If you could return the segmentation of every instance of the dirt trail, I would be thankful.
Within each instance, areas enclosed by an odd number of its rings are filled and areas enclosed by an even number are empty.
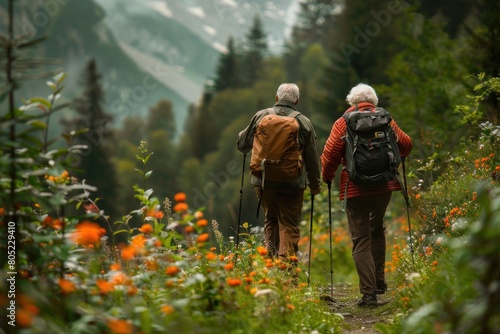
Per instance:
[[[379,301],[386,303],[376,308],[359,308],[356,304],[361,296],[356,288],[349,284],[334,284],[333,289],[333,298],[331,298],[332,292],[331,287],[326,291],[322,291],[323,299],[328,305],[332,312],[341,314],[344,318],[344,322],[342,326],[344,330],[343,333],[357,334],[361,333],[366,334],[381,334],[375,328],[375,324],[380,323],[386,323],[392,321],[393,313],[391,303],[394,297],[389,294],[379,295]]]

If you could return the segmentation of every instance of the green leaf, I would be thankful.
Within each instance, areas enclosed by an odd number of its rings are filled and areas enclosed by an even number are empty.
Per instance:
[[[55,76],[54,75],[54,80],[55,80],[58,86],[64,81],[67,76],[67,74],[63,72],[60,73]]]
[[[113,232],[113,236],[114,236],[121,233],[128,233],[128,230],[122,229],[120,230],[116,230],[118,231]]]
[[[48,109],[50,109],[52,108],[52,104],[47,99],[40,97],[35,97],[28,100],[29,105],[30,104],[34,104],[38,103],[38,104],[42,105]]]
[[[49,86],[50,87],[52,91],[56,91],[57,88],[56,83],[55,85],[52,81],[48,81],[46,82],[47,86]]]
[[[148,171],[144,176],[145,179],[148,179],[149,178],[153,171]]]
[[[150,198],[149,197],[153,192],[155,190],[151,189],[149,189],[145,191],[144,195],[146,198]]]
[[[47,127],[46,123],[38,120],[32,120],[28,122],[29,125],[35,128],[40,129],[46,129]]]

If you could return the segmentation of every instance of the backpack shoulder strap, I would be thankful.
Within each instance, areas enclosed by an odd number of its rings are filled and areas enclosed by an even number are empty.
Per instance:
[[[300,114],[301,116],[301,113],[295,110],[291,112],[288,116],[288,117],[297,118]]]
[[[267,108],[268,114],[276,115],[277,114],[275,110],[273,109],[275,108]]]

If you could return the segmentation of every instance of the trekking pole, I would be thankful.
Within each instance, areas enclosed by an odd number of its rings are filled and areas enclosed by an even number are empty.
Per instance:
[[[313,221],[314,201],[314,194],[311,194],[311,206],[310,223],[309,244],[308,263],[308,279],[307,283],[309,287],[310,284],[311,270],[311,261],[312,241],[312,237]]]
[[[237,248],[239,244],[240,226],[241,221],[242,201],[243,194],[244,180],[245,167],[246,159],[246,153],[244,153],[243,158],[242,174],[241,179],[240,198],[239,207],[238,218],[237,233],[236,244],[236,248]]]
[[[409,199],[407,187],[406,173],[405,162],[405,157],[401,157],[402,162],[403,176],[404,185],[403,187],[404,189],[403,194],[405,199],[406,205],[407,217],[409,233],[409,238],[410,250],[412,258],[412,262],[413,266],[415,265],[414,260],[414,253],[412,237],[410,218],[410,211],[411,205]]]
[[[328,195],[329,219],[329,223],[330,253],[330,274],[331,292],[331,296],[333,299],[333,260],[332,239],[332,226],[331,205],[331,181],[327,181],[328,189]]]

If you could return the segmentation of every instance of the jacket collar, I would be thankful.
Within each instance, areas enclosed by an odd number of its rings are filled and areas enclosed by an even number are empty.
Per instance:
[[[289,101],[283,100],[278,100],[274,105],[274,107],[287,107],[291,108],[296,111],[297,111],[296,105],[293,103]]]
[[[358,104],[358,110],[364,110],[368,109],[372,110],[376,108],[377,107],[373,104],[368,102],[363,102]],[[345,112],[350,112],[356,110],[356,106],[353,106],[346,110],[348,111]]]

